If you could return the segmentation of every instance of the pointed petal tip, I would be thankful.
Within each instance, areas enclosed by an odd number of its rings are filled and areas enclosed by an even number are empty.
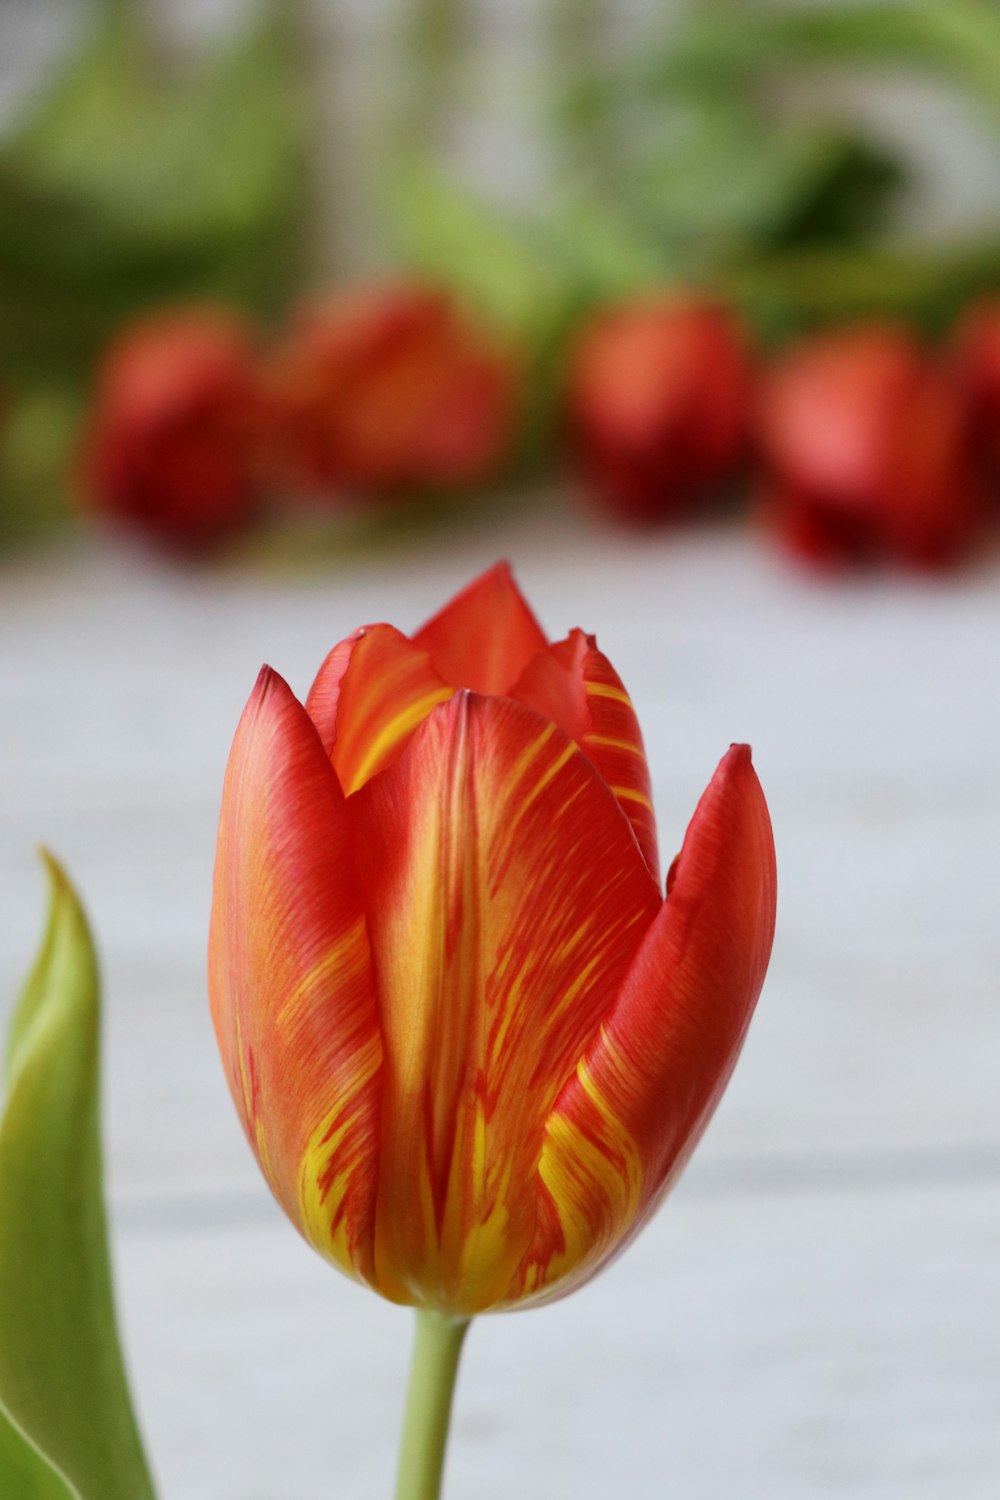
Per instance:
[[[295,696],[286,680],[273,668],[266,663],[261,666],[246,706],[246,711],[256,712],[262,708],[270,697],[277,694],[281,699]]]
[[[247,704],[261,702],[276,681],[281,681],[280,676],[265,662],[261,665]]]
[[[413,642],[427,651],[436,670],[454,687],[472,687],[489,695],[504,695],[512,686],[533,656],[547,647],[547,639],[515,579],[509,563],[503,559],[473,579],[412,636]]]

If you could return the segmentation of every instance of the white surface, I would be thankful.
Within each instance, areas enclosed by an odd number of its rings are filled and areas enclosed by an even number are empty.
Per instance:
[[[273,1208],[237,1128],[215,1055],[204,998],[203,955],[217,801],[230,735],[264,658],[303,692],[327,647],[357,624],[382,617],[412,628],[478,569],[506,553],[553,636],[578,623],[594,629],[631,689],[646,733],[665,857],[677,847],[698,795],[730,740],[750,738],[777,829],[781,907],[773,965],[747,1049],[719,1115],[674,1199],[620,1263],[590,1288],[550,1310],[484,1321],[470,1335],[459,1398],[448,1497],[682,1500],[996,1500],[1000,1470],[1000,924],[997,920],[1000,834],[1000,565],[988,562],[957,579],[822,584],[798,577],[738,530],[642,539],[523,507],[511,518],[293,572],[279,568],[186,573],[104,550],[4,563],[0,571],[0,1012],[17,986],[41,922],[42,889],[30,848],[41,837],[65,859],[87,898],[105,956],[108,1134],[123,1319],[135,1382],[164,1500],[388,1500],[410,1332],[408,1316],[349,1284],[311,1255]]]

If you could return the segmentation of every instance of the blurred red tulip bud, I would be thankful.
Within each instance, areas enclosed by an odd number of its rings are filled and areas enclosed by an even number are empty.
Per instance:
[[[510,446],[516,409],[517,371],[511,355],[456,309],[446,295],[424,287],[398,287],[358,289],[302,308],[270,368],[277,473],[287,483],[312,491],[332,488],[379,495],[418,489],[463,487],[493,478]]]
[[[958,386],[966,405],[974,451],[984,463],[994,481],[1000,481],[1000,299],[976,303],[961,321],[956,332],[953,348],[953,365]]]
[[[98,375],[95,401],[84,451],[83,478],[86,500],[91,507],[130,524],[158,542],[179,551],[195,552],[208,549],[239,528],[252,508],[260,404],[250,332],[239,318],[222,310],[193,308],[158,313],[131,327],[108,349]]]
[[[734,474],[746,450],[751,414],[751,362],[747,342],[734,316],[722,308],[693,301],[654,301],[632,303],[605,312],[586,330],[571,360],[568,397],[571,444],[582,476],[599,501],[609,509],[641,524],[668,520],[688,510]]]
[[[908,330],[875,324],[818,336],[783,356],[767,375],[761,391],[759,434],[765,468],[765,512],[793,551],[821,567],[892,559],[923,568],[945,565],[959,553],[973,530],[979,508],[979,492],[971,462],[966,421],[954,385]]]

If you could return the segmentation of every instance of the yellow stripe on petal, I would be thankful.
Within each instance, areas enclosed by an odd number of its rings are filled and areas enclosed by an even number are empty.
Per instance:
[[[766,806],[745,746],[735,746],[722,761],[689,826],[669,897],[642,939],[617,997],[553,1109],[541,1158],[536,1237],[512,1292],[544,1300],[572,1287],[619,1251],[650,1213],[693,1149],[730,1076],[764,977],[774,931],[775,881],[773,840]]]
[[[608,1251],[619,1246],[633,1227],[642,1202],[643,1166],[638,1146],[623,1123],[615,1117],[610,1103],[588,1070],[586,1062],[580,1062],[576,1075],[580,1096],[589,1107],[575,1115],[556,1107],[548,1123],[538,1171],[559,1225],[559,1236],[544,1235],[529,1254],[523,1267],[524,1285],[536,1297],[557,1285],[561,1294],[587,1278],[592,1267],[607,1258]]]
[[[306,707],[328,749],[345,795],[350,795],[399,755],[414,732],[436,705],[448,699],[454,691],[432,667],[427,653],[391,626],[378,624],[360,630],[332,650],[325,660],[307,698]]]
[[[369,1084],[376,1080],[382,1063],[381,1039],[373,1035],[350,1060],[349,1074],[330,1081],[338,1095],[313,1132],[302,1159],[299,1190],[303,1230],[308,1241],[349,1275],[357,1276],[354,1247],[356,1226],[351,1221],[351,1188],[355,1172],[364,1165],[359,1159],[358,1144],[363,1138],[363,1111]]]
[[[631,825],[652,877],[658,880],[658,851],[649,775],[639,725],[629,697],[606,657],[598,650],[593,638],[575,630],[568,638],[549,647],[531,662],[510,694],[559,726],[578,744],[604,777]]]
[[[631,699],[627,693],[620,685],[598,681],[591,681],[586,684],[586,692],[589,697],[594,697],[608,699],[632,709],[633,705]]]
[[[314,726],[280,677],[264,672],[240,722],[227,768],[219,830],[209,947],[209,983],[213,1020],[230,1087],[249,1139],[275,1195],[297,1226],[321,1249],[362,1280],[372,1280],[381,1050],[366,924],[353,864],[345,800]],[[325,1165],[311,1177],[333,1174],[319,1197],[304,1204],[303,1164],[328,1132]]]
[[[470,1314],[503,1301],[535,1235],[537,1169],[550,1110],[602,1018],[660,900],[629,829],[608,789],[581,751],[533,712],[509,700],[460,695],[431,714],[400,759],[348,802],[368,915],[384,1044],[381,1169],[376,1227],[375,1275],[385,1294]]]

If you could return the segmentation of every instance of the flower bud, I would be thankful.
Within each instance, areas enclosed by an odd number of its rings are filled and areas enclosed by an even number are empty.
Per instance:
[[[1000,481],[1000,300],[981,301],[973,306],[959,324],[953,343],[953,366],[958,386],[966,406],[973,449],[994,482]]]
[[[551,643],[503,565],[475,580],[410,638],[384,622],[358,629],[329,652],[303,705],[274,671],[263,669],[236,732],[223,790],[209,947],[209,983],[214,1024],[228,1083],[250,1144],[280,1205],[320,1255],[388,1298],[458,1317],[547,1301],[585,1283],[626,1246],[662,1200],[699,1139],[734,1067],[765,975],[774,931],[776,879],[771,820],[746,744],[729,748],[693,815],[664,895],[646,752],[631,699],[610,661],[582,629]]]
[[[95,398],[83,455],[83,487],[89,507],[119,519],[173,550],[195,553],[212,547],[243,525],[253,505],[259,399],[250,333],[238,317],[220,309],[189,308],[156,314],[128,328],[107,351],[98,375]]]
[[[765,467],[765,513],[791,549],[810,562],[822,566],[890,560],[920,567],[942,566],[953,560],[971,535],[979,507],[961,402],[946,373],[907,330],[886,325],[866,325],[818,336],[786,354],[771,370],[762,387],[758,433]]]
[[[634,303],[608,310],[586,331],[572,358],[569,382],[569,421],[574,455],[586,484],[604,507],[637,523],[668,521],[690,509],[733,475],[746,450],[751,402],[751,364],[746,341],[733,316],[722,308],[693,301],[651,301]]]
[[[427,288],[401,286],[351,291],[301,308],[270,367],[269,382],[275,426],[275,464],[283,481],[312,492],[334,489],[381,495],[424,489],[455,489],[492,479],[510,446],[516,406],[516,370],[510,355],[461,313],[445,295]]]

